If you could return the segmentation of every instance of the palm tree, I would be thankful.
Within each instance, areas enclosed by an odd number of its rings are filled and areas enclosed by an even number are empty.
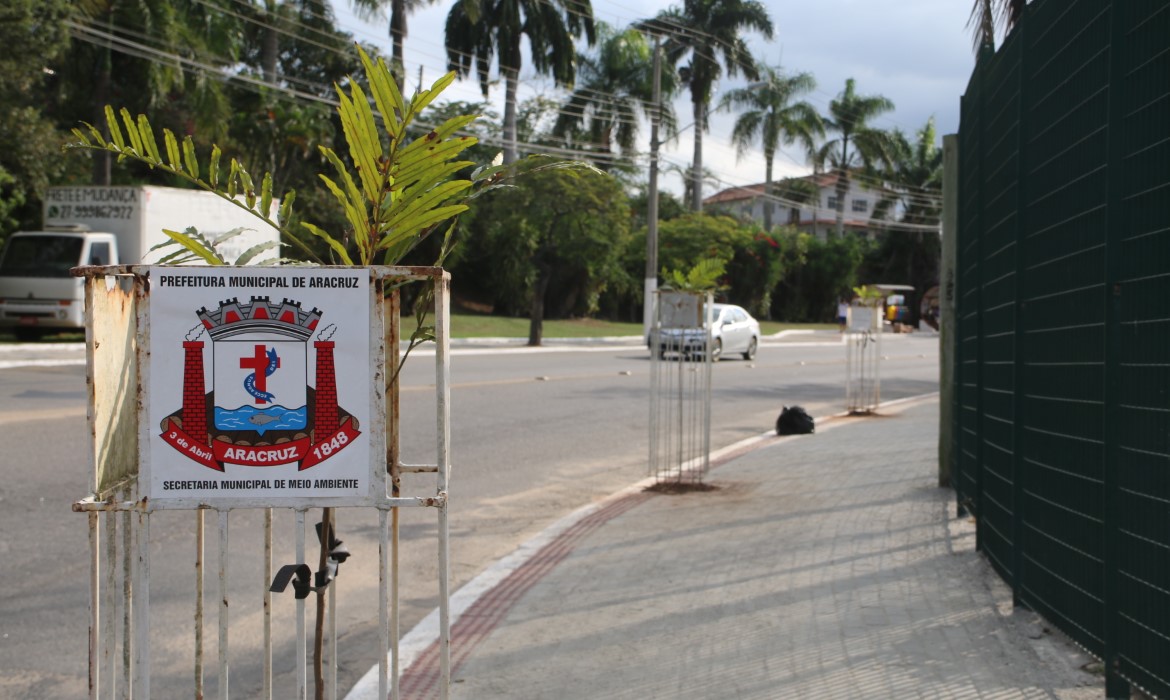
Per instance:
[[[769,39],[773,34],[773,25],[764,5],[756,0],[684,0],[682,8],[673,7],[659,13],[655,18],[638,23],[639,28],[646,32],[665,36],[664,55],[669,65],[678,66],[680,80],[690,89],[694,122],[694,147],[691,201],[691,210],[700,211],[702,207],[702,136],[707,127],[707,114],[714,86],[725,68],[728,76],[735,76],[741,71],[748,80],[756,80],[759,74],[743,36],[744,30],[756,30]],[[679,66],[680,61],[688,57],[689,63]]]
[[[584,128],[589,148],[599,153],[596,157],[598,167],[608,171],[614,164],[613,151],[615,144],[623,154],[634,148],[639,126],[639,113],[651,118],[654,110],[652,49],[642,33],[632,27],[620,32],[603,23],[598,27],[599,43],[596,55],[579,54],[577,86],[561,109],[553,130],[554,135],[562,137]],[[661,94],[670,95],[676,90],[672,75],[667,73],[661,87]],[[673,111],[665,105],[661,115],[669,131],[674,122]]]
[[[455,70],[461,78],[470,74],[473,64],[484,96],[488,95],[490,66],[496,59],[505,82],[505,105],[503,129],[505,163],[515,162],[517,155],[516,115],[518,78],[522,65],[521,38],[527,36],[534,69],[539,73],[552,76],[559,87],[571,87],[575,79],[576,59],[574,40],[584,34],[590,46],[596,41],[590,0],[458,0],[448,13],[445,34],[449,70]]]
[[[875,271],[881,279],[903,280],[921,292],[938,283],[941,245],[938,227],[941,218],[942,156],[933,117],[916,134],[913,142],[897,129],[890,134],[892,161],[883,178],[890,194],[880,202],[874,213],[875,219],[900,203],[901,223],[915,225],[904,230],[888,230],[883,234],[875,257],[878,261]],[[916,304],[912,309],[912,320],[917,318]]]
[[[824,133],[824,126],[816,109],[805,101],[793,102],[794,98],[815,89],[815,80],[809,72],[786,76],[781,68],[768,66],[763,69],[760,84],[729,91],[721,101],[721,108],[728,109],[733,107],[746,108],[737,118],[732,133],[732,138],[737,147],[737,156],[741,157],[758,140],[762,141],[766,166],[764,197],[764,230],[772,231],[773,160],[780,146],[799,143],[807,153],[814,147],[814,141]]]
[[[391,67],[398,80],[400,89],[405,79],[404,48],[404,40],[407,34],[407,15],[427,5],[432,4],[438,0],[349,0],[359,19],[368,20],[382,17],[384,8],[388,5],[390,11],[389,16],[388,33],[392,43]]]
[[[974,42],[976,50],[985,46],[994,49],[994,40],[997,26],[1001,28],[1006,32],[1015,26],[1022,16],[1027,0],[975,0],[970,18],[967,26],[974,28]]]
[[[874,210],[874,218],[882,218],[882,213],[894,209],[897,204],[901,204],[901,222],[922,225],[938,225],[941,216],[942,150],[939,146],[934,118],[930,117],[924,126],[915,133],[915,139],[913,143],[899,130],[895,129],[889,135],[890,164],[883,174],[889,193]]]
[[[829,104],[829,114],[825,122],[826,131],[838,136],[824,143],[818,151],[815,159],[818,166],[828,165],[835,171],[837,179],[835,186],[836,202],[836,218],[835,233],[839,236],[843,234],[844,204],[849,188],[852,171],[859,168],[872,171],[879,164],[889,162],[889,136],[886,132],[869,126],[868,121],[895,108],[890,100],[880,95],[866,96],[856,94],[854,78],[849,78],[843,91]]]

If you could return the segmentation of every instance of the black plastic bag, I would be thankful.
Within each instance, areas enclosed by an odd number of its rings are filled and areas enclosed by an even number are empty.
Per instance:
[[[814,420],[803,407],[799,406],[788,407],[784,406],[776,422],[776,431],[778,435],[811,434],[815,432],[815,425]]]

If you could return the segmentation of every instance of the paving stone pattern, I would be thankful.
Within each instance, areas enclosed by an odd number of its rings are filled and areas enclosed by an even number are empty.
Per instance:
[[[1104,697],[1102,678],[1080,668],[1092,661],[1029,612],[1012,610],[1009,592],[974,549],[974,525],[954,514],[953,491],[936,488],[937,401],[927,401],[876,417],[838,420],[818,427],[816,435],[785,438],[727,462],[708,475],[716,491],[675,495],[653,494],[575,540],[571,551],[537,582],[530,581],[490,630],[458,655],[451,696],[457,700],[813,698],[1050,698],[1080,700]]]

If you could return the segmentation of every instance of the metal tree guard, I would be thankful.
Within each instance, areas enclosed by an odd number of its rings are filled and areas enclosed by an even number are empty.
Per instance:
[[[283,293],[294,298],[314,298],[302,288],[336,286],[337,280],[356,278],[355,294],[364,310],[349,317],[350,324],[364,323],[368,347],[352,348],[372,380],[359,390],[343,381],[344,360],[334,361],[332,336],[311,343],[316,363],[283,355],[287,370],[315,377],[308,405],[315,415],[301,438],[252,442],[248,449],[194,439],[214,432],[211,394],[205,394],[203,357],[218,357],[193,338],[178,344],[151,322],[151,294],[158,296],[163,273],[186,280],[231,274],[222,268],[174,268],[118,266],[81,269],[85,281],[92,494],[72,506],[88,516],[90,549],[89,698],[150,698],[154,672],[191,662],[189,695],[204,698],[205,669],[211,669],[218,698],[229,698],[231,665],[260,667],[254,697],[309,697],[309,631],[306,624],[306,601],[314,589],[328,596],[328,622],[318,617],[318,636],[328,642],[323,654],[325,697],[336,698],[339,655],[336,605],[349,603],[338,591],[338,566],[346,559],[325,515],[318,534],[323,545],[320,557],[306,552],[306,514],[312,507],[347,513],[347,526],[362,518],[378,531],[378,601],[368,615],[379,620],[379,697],[399,698],[399,510],[403,507],[433,508],[436,514],[440,668],[439,697],[448,698],[450,673],[449,577],[447,507],[450,433],[449,276],[443,269],[419,267],[236,269],[282,282],[272,295],[231,298],[212,311],[202,308],[194,332],[245,319],[254,328],[284,323],[317,333],[316,309],[273,302]],[[436,415],[435,464],[402,465],[398,447],[399,286],[406,281],[434,284]],[[368,443],[368,456],[353,461],[366,488],[349,495],[322,496],[318,489],[343,480],[313,480],[302,495],[278,497],[232,493],[264,480],[271,468],[225,483],[223,449],[230,459],[273,459],[284,450],[301,450],[298,475],[314,473],[309,465],[354,450],[357,430]],[[159,555],[164,537],[166,550],[190,545],[194,576],[178,591],[151,589],[151,558]],[[160,619],[152,625],[152,601],[183,599],[192,588],[190,618],[173,628]],[[181,407],[165,419],[162,437],[151,401],[162,383],[181,384],[174,392]],[[296,691],[273,689],[274,654],[278,647],[292,654],[280,664],[294,669]],[[435,487],[422,495],[404,495],[403,474],[433,475]],[[241,597],[232,570],[258,559],[261,573]],[[204,620],[204,578],[209,567],[219,586],[213,597],[216,621]],[[150,478],[177,463],[193,470],[192,481],[162,483]],[[212,484],[227,490],[158,498],[176,484]],[[204,511],[214,511],[216,557],[205,558]],[[159,355],[171,355],[183,376],[150,376]],[[229,541],[229,521],[249,520],[263,514],[262,537],[245,527]],[[216,658],[209,662],[205,625],[217,625]],[[221,339],[252,342],[246,332],[219,328]],[[176,524],[182,510],[192,514],[191,528]],[[338,417],[340,392],[349,392],[339,406],[356,412]],[[273,559],[291,564],[274,577]],[[257,351],[254,379],[264,371]],[[155,698],[173,691],[156,686]],[[153,538],[150,525],[161,514]],[[263,395],[263,384],[248,387]],[[273,349],[270,364],[280,366]]]
[[[846,410],[851,413],[870,413],[876,410],[880,403],[880,367],[883,325],[880,313],[871,306],[855,305],[850,308],[850,320],[846,337]]]
[[[712,356],[711,352],[712,294],[662,290],[655,292],[654,321],[650,335],[651,367],[650,408],[649,471],[657,483],[697,484],[702,482],[709,467]]]

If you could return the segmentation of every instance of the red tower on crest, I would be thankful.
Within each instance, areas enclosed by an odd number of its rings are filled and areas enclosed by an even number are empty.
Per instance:
[[[207,399],[204,381],[203,348],[205,343],[198,341],[183,341],[183,347],[185,352],[183,394],[183,431],[203,444],[208,444],[207,411]]]
[[[314,427],[317,440],[334,433],[338,430],[340,421],[334,362],[334,341],[314,341],[316,352],[316,383],[314,401]]]

